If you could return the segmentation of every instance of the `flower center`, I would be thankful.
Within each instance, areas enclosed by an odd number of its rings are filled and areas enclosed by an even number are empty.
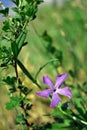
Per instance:
[[[55,92],[56,90],[57,89],[52,90]]]

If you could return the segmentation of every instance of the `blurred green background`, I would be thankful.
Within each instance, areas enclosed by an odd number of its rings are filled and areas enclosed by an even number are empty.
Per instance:
[[[46,5],[44,4],[41,5],[38,10],[37,17],[34,21],[30,23],[27,29],[29,30],[28,37],[27,35],[28,44],[22,51],[19,57],[25,65],[27,68],[32,74],[34,76],[38,69],[44,64],[48,61],[53,58],[56,58],[53,52],[52,51],[54,50],[49,51],[50,47],[51,46],[57,49],[59,53],[55,54],[62,60],[60,65],[60,62],[55,61],[55,63],[49,63],[41,72],[38,76],[38,81],[41,85],[42,83],[42,76],[45,75],[49,75],[55,83],[55,76],[58,74],[64,73],[68,73],[70,75],[69,76],[66,82],[71,88],[73,94],[76,98],[78,95],[78,93],[83,95],[84,98],[87,95],[82,93],[82,88],[87,81],[87,1],[85,0],[74,0],[70,1],[68,0],[64,0],[63,5],[59,6],[55,3]],[[54,120],[52,118],[51,121],[48,117],[44,116],[43,115],[51,112],[52,110],[49,106],[50,102],[46,99],[40,98],[36,96],[35,92],[39,90],[22,73],[20,69],[19,68],[19,72],[21,77],[26,85],[30,87],[33,87],[33,91],[29,97],[30,98],[32,103],[34,104],[32,112],[30,114],[31,116],[29,120],[36,123],[51,122]],[[0,90],[1,88],[0,95],[1,95],[0,100],[0,130],[13,130],[17,129],[14,124],[15,114],[15,110],[13,111],[9,111],[5,110],[5,103],[10,100],[9,99],[7,93],[8,89],[5,84],[1,82],[0,85]],[[8,71],[4,70],[4,73],[1,69],[0,71],[0,75],[2,75],[7,74],[11,75],[12,73],[14,76],[13,69],[11,68],[7,70]],[[77,86],[79,85],[81,89],[80,88],[78,92]],[[6,41],[4,41],[0,44],[6,44]],[[0,76],[0,80],[1,80],[1,76]],[[9,70],[12,69],[12,71]]]

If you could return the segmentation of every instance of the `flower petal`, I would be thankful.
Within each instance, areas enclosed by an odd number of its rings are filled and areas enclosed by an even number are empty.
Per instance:
[[[47,76],[43,76],[43,83],[49,86],[50,86],[51,89],[55,88],[54,87],[54,85],[51,79]]]
[[[55,107],[60,101],[61,100],[57,93],[53,93],[52,97],[52,101],[50,107]]]
[[[43,97],[48,98],[49,96],[53,91],[50,89],[46,89],[40,92],[36,92],[36,94]]]
[[[56,77],[56,81],[55,88],[59,88],[67,77],[69,75],[67,74],[63,74],[61,75],[60,75]]]
[[[71,93],[69,88],[67,87],[63,87],[65,88],[60,88],[56,90],[56,93],[66,96],[69,96],[67,97],[72,98],[72,93]]]

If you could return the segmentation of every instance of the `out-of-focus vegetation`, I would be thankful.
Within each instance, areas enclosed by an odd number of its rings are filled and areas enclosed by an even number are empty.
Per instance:
[[[31,55],[29,57],[29,59],[34,63],[33,66],[36,65],[40,66],[41,65],[40,62],[43,63],[48,59],[49,59],[49,53],[47,52],[46,54],[46,47],[48,43],[44,39],[44,32],[47,31],[48,35],[51,37],[52,41],[49,46],[48,51],[51,45],[51,44],[59,50],[61,50],[63,54],[62,65],[63,71],[69,71],[72,76],[73,73],[75,77],[85,79],[81,81],[83,82],[86,78],[87,69],[86,66],[86,52],[87,54],[86,45],[87,37],[86,39],[87,28],[87,17],[86,6],[85,8],[86,3],[71,1],[73,2],[67,2],[63,7],[57,8],[55,9],[50,6],[46,6],[39,9],[38,16],[38,18],[33,22],[31,22],[31,26],[29,26],[29,29],[31,33],[29,37],[28,36],[29,46],[29,51],[30,53],[35,52]],[[33,54],[35,54],[36,54],[38,58],[35,57],[35,60]],[[39,55],[39,51],[40,49],[42,53],[40,54]],[[49,65],[47,69],[48,71],[49,67]],[[50,42],[49,39],[48,42]],[[52,71],[51,69],[50,73]],[[43,38],[43,42],[42,40]]]
[[[73,104],[75,104],[76,109],[71,106],[73,110],[77,115],[77,113],[81,114],[81,110],[87,109],[87,77],[87,35],[87,8],[86,10],[87,0],[79,1],[74,0],[70,2],[64,2],[63,6],[61,7],[55,7],[50,5],[42,6],[40,7],[37,15],[37,19],[30,23],[29,27],[28,25],[29,34],[27,37],[27,39],[29,43],[22,51],[20,55],[20,57],[24,62],[25,66],[29,69],[32,74],[35,75],[36,70],[40,68],[40,66],[47,62],[49,60],[53,58],[58,58],[59,60],[58,62],[56,61],[52,63],[49,63],[41,72],[38,76],[39,78],[38,77],[40,84],[42,81],[42,75],[46,74],[50,76],[54,80],[55,75],[63,73],[67,73],[70,75],[69,76],[66,82],[67,85],[70,86],[73,94]],[[34,107],[31,113],[30,114],[32,119],[31,123],[33,119],[36,123],[50,122],[50,123],[54,121],[54,119],[51,119],[51,122],[49,117],[43,115],[49,114],[49,111],[53,111],[52,110],[49,106],[49,101],[40,98],[35,95],[35,93],[38,89],[33,87],[32,83],[23,75],[22,76],[21,70],[19,70],[23,80],[29,87],[33,88],[33,92],[30,96],[30,98],[34,105],[33,107]],[[9,113],[9,112],[5,110],[5,102],[7,102],[7,93],[4,87],[3,88],[4,84],[0,84],[1,89],[0,94],[2,98],[0,100],[1,103],[0,108],[0,130],[6,130],[15,129],[13,123],[13,119],[11,118],[15,118],[15,113],[14,115],[13,111]],[[58,124],[54,125],[54,123],[51,127],[55,130],[58,128],[62,128],[64,122],[60,121],[60,125]],[[80,105],[82,109],[77,108],[79,103]],[[84,120],[87,120],[86,117],[87,114],[84,115]],[[8,72],[3,71],[5,72],[3,73],[10,73],[10,71],[8,68]],[[56,70],[53,66],[53,65],[58,68]],[[4,40],[2,44],[6,44]],[[67,126],[66,130],[70,129]],[[45,125],[43,130],[46,129]],[[55,118],[55,119],[57,123],[57,118]],[[65,122],[66,126],[68,123]],[[56,47],[56,51],[54,51],[55,49]],[[72,128],[72,130],[74,129],[76,128]],[[83,129],[86,130],[86,128]],[[25,54],[26,51],[26,56]],[[74,102],[77,101],[76,103]],[[39,127],[38,130],[40,129]]]

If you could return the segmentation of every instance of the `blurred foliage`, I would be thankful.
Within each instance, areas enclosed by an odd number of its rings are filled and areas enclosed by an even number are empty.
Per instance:
[[[29,40],[30,45],[29,48],[30,53],[34,52],[34,55],[32,53],[32,57],[29,57],[30,61],[34,64],[33,67],[37,65],[38,67],[41,66],[37,63],[41,63],[47,60],[56,56],[60,62],[56,64],[57,69],[56,71],[57,73],[61,73],[68,72],[69,74],[69,78],[65,84],[69,86],[71,86],[72,94],[73,92],[73,97],[72,101],[69,106],[65,109],[67,110],[67,108],[71,110],[70,111],[66,111],[71,115],[83,120],[86,122],[87,108],[86,100],[87,98],[86,94],[87,70],[87,66],[86,68],[87,62],[87,56],[86,58],[87,48],[86,50],[87,44],[86,45],[87,40],[86,36],[87,30],[87,25],[86,27],[87,21],[87,13],[86,6],[87,2],[81,1],[77,1],[73,0],[75,1],[64,1],[65,3],[63,6],[55,9],[48,6],[44,7],[42,7],[40,13],[38,13],[38,18],[35,22],[31,23],[32,27],[30,27],[30,31],[32,32],[31,38]],[[56,129],[60,128],[65,130],[66,129],[73,129],[71,130],[77,129],[86,130],[87,128],[86,127],[75,120],[71,121],[73,120],[70,118],[65,120],[61,112],[60,115],[58,110],[56,110],[55,114],[57,117],[53,119],[60,119],[58,120],[63,122],[56,124],[50,124],[46,127],[50,127],[51,128],[46,128],[44,125],[39,128],[39,126],[35,129]],[[46,69],[40,76],[44,73],[48,73],[53,76],[54,74],[55,76],[55,64],[54,66],[53,64],[54,68],[49,65],[49,67],[44,68]],[[33,58],[35,54],[37,55],[38,59]],[[40,49],[42,53],[39,56],[39,51]],[[34,44],[31,43],[36,43],[36,47]],[[42,31],[42,36],[41,34]],[[72,109],[72,114],[71,112]],[[57,114],[58,111],[58,116]]]
[[[30,31],[34,34],[29,38],[30,47],[29,45],[29,50],[30,52],[34,50],[34,53],[38,55],[39,59],[42,55],[43,57],[43,63],[45,58],[48,59],[51,57],[55,56],[59,58],[57,59],[60,59],[63,67],[65,71],[68,71],[72,77],[76,77],[76,78],[80,77],[80,74],[78,73],[82,73],[85,76],[80,78],[86,78],[87,71],[86,64],[87,64],[86,59],[86,39],[87,41],[86,35],[87,31],[86,24],[87,20],[86,10],[84,2],[82,3],[76,1],[68,2],[67,0],[67,4],[63,5],[63,7],[58,8],[54,10],[54,8],[48,7],[42,7],[40,13],[38,11],[38,19],[35,19],[37,20],[33,22],[33,28],[30,27]],[[36,49],[31,49],[35,47],[33,46],[35,45],[31,44],[35,42],[35,39],[37,39],[36,44]],[[31,57],[30,56],[30,60],[36,63],[37,63],[35,58],[31,59]],[[41,56],[39,56],[39,51],[37,52],[40,48],[42,52]],[[41,41],[41,37],[42,37],[44,41]],[[50,13],[52,15],[49,15],[49,11]],[[44,30],[44,28],[47,28],[47,31],[46,29]],[[42,32],[42,35],[39,33]],[[43,23],[44,20],[44,25]],[[35,34],[34,32],[35,30]]]

